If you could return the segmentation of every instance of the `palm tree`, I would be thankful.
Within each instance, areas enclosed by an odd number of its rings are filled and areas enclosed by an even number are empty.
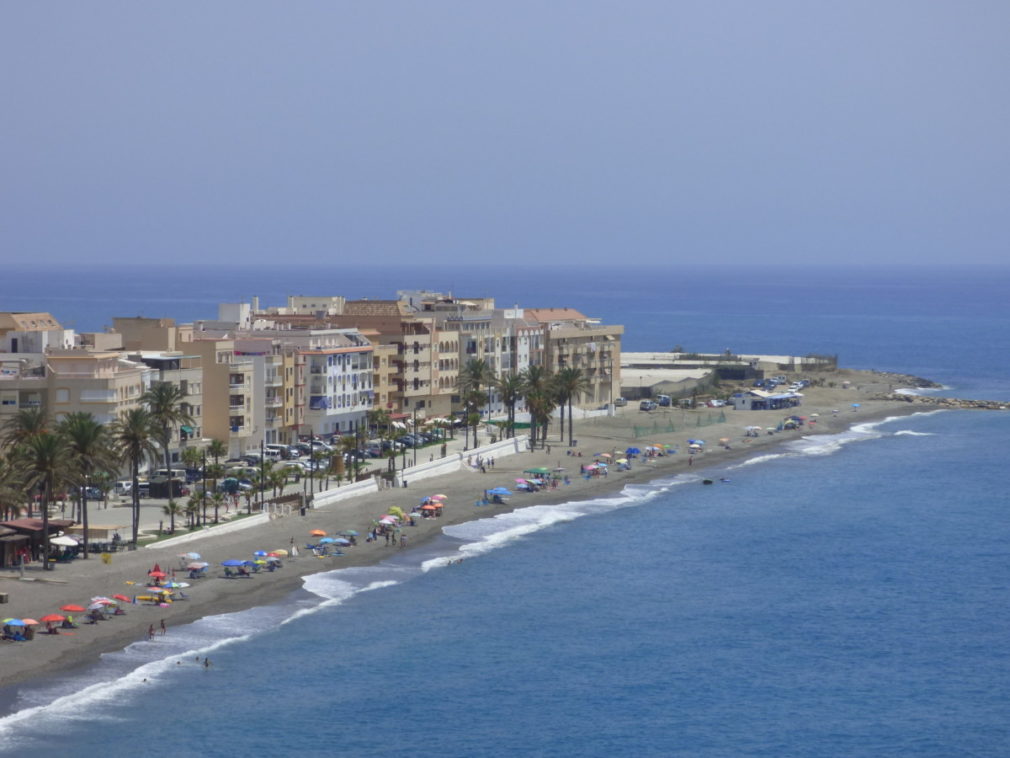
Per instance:
[[[42,496],[41,505],[43,524],[43,569],[48,571],[50,546],[49,537],[49,503],[56,485],[62,482],[66,469],[68,454],[66,442],[60,435],[48,431],[44,431],[25,440],[20,446],[28,482],[31,487],[40,487]]]
[[[214,462],[212,475],[213,485],[213,491],[217,492],[218,479],[223,476],[224,470],[220,463],[220,458],[227,454],[228,448],[225,442],[215,438],[208,444],[206,450],[207,454],[212,456]],[[206,523],[207,517],[205,504],[203,515],[203,522]]]
[[[170,450],[174,427],[193,423],[192,417],[182,404],[186,394],[180,386],[167,382],[155,382],[141,397],[140,401],[147,406],[153,426],[157,431],[156,438],[164,453],[165,468],[168,475],[168,495],[170,499],[173,493],[172,486]]]
[[[154,426],[152,417],[146,408],[140,407],[128,410],[113,424],[112,434],[121,459],[130,466],[132,481],[132,513],[133,517],[132,536],[134,545],[136,545],[139,534],[140,503],[139,498],[139,471],[141,463],[146,460],[154,460],[158,450],[152,438],[160,431]]]
[[[474,447],[477,447],[477,434],[479,419],[479,408],[485,401],[483,397],[474,409],[473,404],[484,387],[491,388],[495,379],[494,372],[487,360],[476,358],[470,358],[460,369],[457,380],[457,386],[460,390],[463,397],[464,406],[469,406],[468,411],[470,415],[477,411],[476,421],[473,425]],[[488,420],[490,420],[490,396],[486,400],[488,408]]]
[[[496,387],[506,407],[506,433],[509,438],[514,437],[515,417],[515,408],[522,396],[524,383],[521,376],[513,372],[496,380]]]
[[[5,422],[0,437],[0,444],[9,449],[15,448],[29,439],[42,433],[48,428],[48,418],[45,412],[40,408],[26,408],[20,410]]]
[[[183,506],[182,508],[176,500],[170,498],[167,504],[162,507],[162,512],[170,518],[170,533],[174,534],[175,530],[175,521],[176,517],[184,512]]]
[[[553,391],[551,377],[544,367],[539,365],[530,366],[522,373],[524,392],[531,417],[531,448],[535,448],[539,436],[546,443],[547,429],[550,418],[555,406],[555,395]],[[542,434],[537,433],[542,426]]]
[[[0,461],[0,519],[4,520],[16,518],[25,510],[23,503],[26,497],[24,477],[20,466],[15,464],[9,457],[2,457]]]
[[[554,383],[555,389],[561,409],[561,441],[564,441],[565,406],[567,402],[568,410],[568,443],[572,444],[573,435],[572,402],[574,396],[583,394],[591,388],[591,382],[581,369],[574,367],[564,367],[554,377]]]
[[[91,484],[92,475],[98,472],[108,472],[115,467],[115,456],[107,428],[96,420],[90,412],[75,412],[67,415],[59,423],[57,431],[64,439],[68,449],[69,459],[81,497],[81,518],[84,536],[83,549],[85,560],[89,555],[88,488]]]
[[[196,527],[199,521],[201,507],[205,502],[203,494],[199,495],[194,494],[190,496],[185,507],[185,513],[188,524],[191,529]]]

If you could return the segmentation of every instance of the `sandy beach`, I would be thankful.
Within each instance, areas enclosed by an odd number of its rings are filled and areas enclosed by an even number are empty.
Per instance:
[[[205,578],[193,581],[185,591],[189,598],[164,607],[148,604],[124,605],[127,614],[52,635],[38,632],[32,641],[0,644],[0,685],[5,687],[95,661],[99,655],[147,638],[149,627],[165,623],[168,630],[204,616],[235,611],[275,601],[300,588],[303,575],[378,562],[402,548],[386,545],[383,539],[367,544],[364,537],[375,519],[396,504],[409,512],[425,494],[444,493],[447,497],[443,517],[418,520],[416,526],[403,528],[411,550],[436,536],[445,526],[523,507],[599,496],[631,484],[683,472],[717,474],[721,468],[804,435],[841,432],[855,424],[926,410],[922,405],[875,398],[895,387],[891,375],[841,370],[829,376],[835,387],[806,388],[803,405],[791,411],[737,411],[726,409],[638,411],[637,402],[619,410],[615,417],[576,421],[577,448],[571,450],[559,442],[560,427],[553,423],[549,439],[550,448],[496,458],[494,467],[483,473],[475,469],[411,483],[408,489],[390,489],[345,500],[327,507],[275,519],[250,528],[225,533],[211,527],[183,546],[143,547],[135,551],[114,553],[110,565],[95,557],[60,565],[45,573],[39,564],[30,565],[21,579],[17,571],[0,572],[0,591],[10,595],[3,617],[39,618],[69,603],[87,605],[92,596],[143,593],[148,571],[157,563],[165,571],[182,568],[178,554],[196,550],[211,565]],[[579,475],[580,464],[593,463],[593,454],[653,443],[671,444],[678,452],[643,463],[636,461],[632,469],[586,480]],[[536,466],[564,467],[572,483],[534,493],[514,493],[505,505],[474,507],[485,489],[500,486],[512,487],[524,469]],[[254,550],[288,549],[293,538],[300,551],[299,558],[285,560],[283,568],[240,579],[224,578],[221,560],[251,558]],[[362,533],[357,545],[345,549],[342,557],[316,558],[303,549],[315,528],[333,532],[351,528]],[[773,426],[792,413],[808,417],[810,423],[800,430],[744,437],[745,426]],[[700,436],[709,443],[689,466],[686,439]],[[636,438],[634,430],[665,428],[672,422],[677,431],[657,431]],[[724,410],[726,421],[699,427],[696,419],[708,421]],[[731,440],[726,447],[716,443],[722,437]],[[178,570],[178,580],[187,581],[185,571]],[[852,387],[839,387],[846,378]]]

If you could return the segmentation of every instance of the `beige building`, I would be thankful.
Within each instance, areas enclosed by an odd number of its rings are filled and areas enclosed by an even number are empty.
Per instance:
[[[567,308],[532,309],[526,308],[525,313],[526,317],[542,324],[545,331],[545,365],[551,374],[567,367],[579,368],[590,383],[590,389],[573,400],[573,404],[585,407],[592,407],[611,402],[620,395],[620,356],[623,325],[603,325],[573,309]]]
[[[45,358],[48,377],[48,407],[54,421],[58,422],[70,412],[90,412],[101,424],[112,424],[128,410],[139,407],[141,397],[149,387],[154,372],[142,364],[128,360],[121,353],[113,351],[104,352],[75,349],[50,351]]]

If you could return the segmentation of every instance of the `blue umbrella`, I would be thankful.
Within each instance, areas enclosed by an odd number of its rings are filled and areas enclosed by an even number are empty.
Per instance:
[[[320,545],[321,544],[330,544],[335,542],[336,540],[334,538],[328,537],[324,537],[319,540]]]
[[[706,444],[704,440],[693,439],[689,439],[687,443],[692,444],[702,445]]]
[[[4,621],[5,625],[13,627],[22,627],[27,626],[22,619],[11,618]]]
[[[335,544],[345,546],[351,544],[348,539],[338,538],[331,541]]]
[[[344,530],[338,533],[341,534],[339,535],[348,537],[352,536],[356,537],[359,536],[359,532],[355,530]]]
[[[636,447],[630,447],[626,449],[626,453],[627,455],[638,454],[640,453],[640,449]]]
[[[268,551],[262,550],[258,550],[253,553],[254,556],[261,557],[265,557],[268,555]]]
[[[511,495],[512,493],[510,490],[504,487],[495,487],[497,488],[490,489],[488,493],[495,495]]]
[[[244,561],[236,559],[229,559],[221,562],[221,566],[231,567],[235,567],[244,565],[245,563]]]

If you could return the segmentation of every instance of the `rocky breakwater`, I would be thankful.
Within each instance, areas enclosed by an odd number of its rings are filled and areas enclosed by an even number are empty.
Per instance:
[[[893,401],[898,401],[942,409],[998,410],[1010,410],[1010,402],[974,399],[966,399],[947,397],[926,396],[902,393],[888,393],[874,397],[874,399]]]

